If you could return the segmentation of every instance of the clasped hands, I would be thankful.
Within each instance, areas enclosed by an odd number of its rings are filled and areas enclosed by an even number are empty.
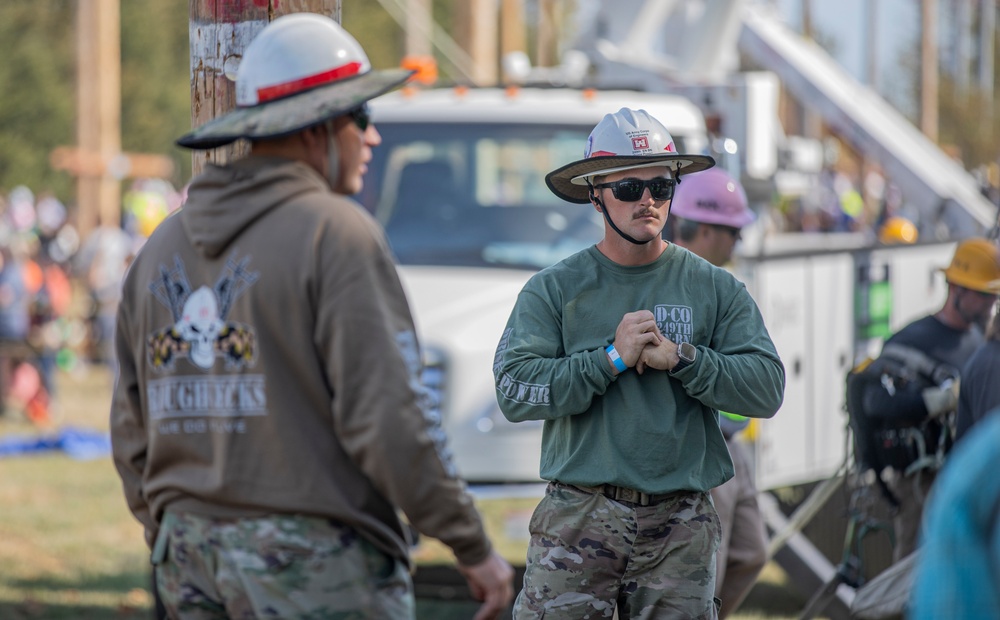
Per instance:
[[[626,366],[635,368],[640,375],[647,367],[662,370],[671,370],[679,361],[676,344],[661,334],[655,320],[654,314],[646,309],[625,314],[618,326],[615,333],[614,345]]]

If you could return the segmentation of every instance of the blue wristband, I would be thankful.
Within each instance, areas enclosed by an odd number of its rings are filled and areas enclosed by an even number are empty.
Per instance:
[[[612,342],[605,350],[615,367],[619,373],[627,371],[627,367],[621,358],[613,343]]]

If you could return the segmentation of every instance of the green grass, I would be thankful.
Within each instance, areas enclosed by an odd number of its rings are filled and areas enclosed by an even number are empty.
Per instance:
[[[73,460],[59,451],[13,458],[0,458],[0,617],[4,620],[64,619],[69,620],[152,618],[152,598],[149,592],[149,562],[140,524],[130,515],[122,496],[119,480],[109,457],[86,461]],[[60,373],[52,416],[54,427],[75,426],[106,431],[111,389],[111,375],[103,368],[88,368],[72,374]],[[523,564],[527,532],[527,520],[537,500],[528,498],[504,501],[492,500],[479,502],[489,530],[502,554],[514,564]],[[805,602],[789,593],[782,570],[770,564],[735,620],[795,619]],[[470,618],[477,605],[468,601],[420,599],[417,610],[419,619],[460,620]],[[45,433],[16,412],[0,417],[0,437]],[[415,552],[415,559],[422,564],[451,563],[451,553],[435,540],[425,539]]]
[[[47,452],[21,457],[0,459],[0,582],[0,619],[48,619],[149,618],[152,601],[147,589],[149,564],[141,528],[128,511],[110,457],[86,461],[73,460],[61,452]],[[76,375],[60,375],[52,423],[106,430],[111,379],[107,373],[94,371]],[[31,425],[24,416],[10,412],[0,420],[0,436],[33,435],[48,432]]]

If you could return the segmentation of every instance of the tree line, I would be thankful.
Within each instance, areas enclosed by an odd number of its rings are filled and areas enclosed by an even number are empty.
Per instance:
[[[24,184],[36,192],[51,191],[68,206],[73,204],[74,178],[66,172],[51,169],[48,156],[54,148],[75,143],[76,76],[74,27],[77,3],[84,0],[4,0],[0,5],[0,39],[8,53],[0,71],[0,196],[15,186]],[[173,140],[191,128],[190,94],[189,0],[121,0],[121,141],[123,152],[165,154],[175,160],[175,178],[169,179],[178,189],[189,179],[191,167],[190,153],[175,146]],[[994,93],[960,94],[943,75],[939,104],[940,143],[956,146],[969,169],[997,161],[1000,132],[1000,119],[993,111]],[[404,32],[379,3],[368,0],[341,0],[343,25],[361,42],[376,69],[397,66],[404,53]],[[918,67],[904,59],[898,66],[915,97],[918,90]],[[434,0],[434,15],[447,30],[448,5],[458,0]],[[1000,67],[1000,45],[995,46],[997,57],[994,67]]]

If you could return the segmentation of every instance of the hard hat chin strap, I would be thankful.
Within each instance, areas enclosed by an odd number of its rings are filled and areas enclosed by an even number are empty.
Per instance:
[[[590,199],[599,206],[604,217],[614,231],[627,241],[636,245],[645,245],[657,238],[655,236],[647,241],[640,241],[632,237],[618,228],[611,218],[603,202],[596,194],[593,186],[589,179],[586,179],[589,189]]]
[[[327,142],[327,156],[328,158],[326,176],[332,190],[336,191],[337,186],[340,174],[339,163],[339,151],[335,135],[335,128],[333,120],[326,122]]]

